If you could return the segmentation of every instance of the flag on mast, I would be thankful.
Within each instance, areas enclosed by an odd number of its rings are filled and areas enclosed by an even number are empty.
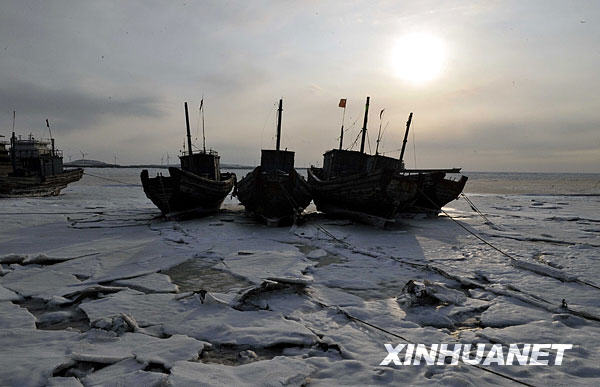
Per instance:
[[[341,108],[345,108],[346,106],[346,99],[344,98],[345,99],[340,99],[339,106]]]

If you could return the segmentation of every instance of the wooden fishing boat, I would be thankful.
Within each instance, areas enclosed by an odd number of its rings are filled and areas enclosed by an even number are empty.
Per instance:
[[[0,197],[26,197],[57,196],[68,184],[80,180],[84,170],[80,168],[67,170],[63,169],[63,160],[62,151],[56,149],[52,135],[50,141],[39,140],[30,135],[27,139],[17,138],[13,131],[10,143],[10,167],[5,167],[5,155],[2,151],[5,147],[0,148],[0,166],[3,172],[0,176]],[[46,124],[50,127],[46,119]]]
[[[323,168],[311,167],[308,173],[308,182],[317,210],[330,215],[347,217],[368,223],[383,226],[393,223],[397,213],[410,207],[416,200],[420,182],[420,176],[407,176],[397,173],[399,161],[388,157],[367,155],[364,151],[367,128],[370,98],[367,97],[363,122],[361,146],[360,151],[343,150],[343,124],[340,139],[340,149],[332,149],[324,154]],[[340,106],[345,108],[345,100],[341,100]]]
[[[235,185],[236,177],[234,173],[220,173],[220,157],[217,152],[211,150],[207,151],[204,144],[203,150],[193,153],[192,148],[187,101],[185,107],[188,147],[188,153],[179,157],[181,168],[168,167],[169,176],[158,175],[150,179],[147,169],[141,172],[141,179],[143,188],[146,195],[161,211],[165,217],[179,219],[196,217],[218,212],[224,200]]]
[[[311,201],[311,195],[307,184],[303,177],[294,169],[294,152],[280,149],[282,100],[279,100],[276,150],[261,150],[261,164],[236,184],[236,188],[234,193],[245,208],[246,212],[263,221],[268,225],[275,226],[293,223],[297,217],[301,215],[303,211]]]
[[[377,149],[375,155],[369,155],[364,152],[370,98],[367,96],[362,132],[361,151],[343,150],[343,123],[340,139],[340,147],[329,151],[324,154],[323,168],[310,167],[308,174],[308,182],[317,210],[328,214],[346,217],[381,226],[391,225],[400,214],[408,212],[437,212],[444,205],[458,197],[465,185],[467,178],[463,177],[456,181],[445,177],[447,173],[459,173],[460,169],[409,170],[404,168],[403,157],[412,116],[412,112],[407,122],[404,140],[400,158],[396,159],[378,154]],[[340,107],[345,107],[345,100],[341,100]],[[378,145],[380,140],[378,135]]]
[[[13,197],[32,197],[55,196],[59,195],[62,189],[66,188],[68,184],[80,180],[83,174],[83,169],[77,168],[78,169],[66,170],[53,175],[43,176],[36,175],[28,176],[8,176],[0,177],[0,197],[4,198]]]

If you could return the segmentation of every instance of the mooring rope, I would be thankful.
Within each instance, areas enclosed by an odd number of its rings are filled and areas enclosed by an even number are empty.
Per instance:
[[[132,186],[141,186],[141,184],[135,184],[122,181],[115,179],[105,177],[88,173],[89,172],[82,172],[86,175],[101,179],[109,181],[118,183],[123,185]]]
[[[461,192],[461,196],[465,199],[471,208],[476,212],[488,223],[493,225],[497,227],[496,225],[487,218],[487,216],[480,211],[471,200],[471,199],[466,196],[467,195]]]
[[[519,262],[520,260],[502,250],[486,240],[482,237],[458,221],[442,208],[439,208],[441,212],[459,226],[482,242],[495,250],[508,258],[514,262]],[[579,278],[575,278],[574,282],[594,288],[600,290],[600,286],[594,284],[585,280]],[[439,206],[421,190],[419,188],[419,191],[423,196],[426,199],[435,206]],[[561,279],[555,278],[559,280]]]

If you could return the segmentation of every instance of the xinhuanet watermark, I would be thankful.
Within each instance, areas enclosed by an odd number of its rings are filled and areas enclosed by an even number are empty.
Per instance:
[[[573,344],[511,344],[506,347],[500,344],[433,344],[429,346],[422,344],[399,344],[395,346],[386,342],[387,355],[379,365],[383,366],[392,364],[398,366],[420,365],[422,361],[429,365],[456,365],[460,363],[472,365],[561,365],[566,351],[573,348]]]

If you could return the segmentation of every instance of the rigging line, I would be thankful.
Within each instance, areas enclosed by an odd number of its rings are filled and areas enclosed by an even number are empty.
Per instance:
[[[105,177],[92,174],[91,174],[87,172],[82,172],[86,175],[109,181],[118,183],[123,185],[132,186],[141,186],[141,184],[135,184],[129,183],[115,179]]]
[[[356,137],[354,141],[351,145],[350,147],[346,148],[346,150],[349,150],[353,149],[355,145],[356,145],[359,138],[361,134],[360,130]]]
[[[494,223],[489,220],[486,215],[483,214],[475,205],[471,200],[471,199],[467,197],[464,193],[461,192],[461,196],[467,201],[471,208],[479,214],[486,222],[487,223],[491,224],[497,227]]]
[[[450,215],[444,209],[440,208],[440,211],[443,213],[456,224],[485,244],[507,257],[513,262],[517,262],[521,260],[519,260],[495,246],[474,232],[469,229]],[[551,277],[563,282],[574,282],[594,288],[600,290],[600,286],[594,284],[585,280],[577,278],[573,281],[562,280],[559,278]],[[432,200],[419,188],[419,193],[432,204],[437,207],[437,204]]]
[[[393,256],[385,256],[371,253],[355,247],[349,243],[339,239],[329,232],[321,225],[315,227],[321,231],[332,239],[340,243],[355,253],[375,258],[383,258],[390,259],[396,262],[425,270],[432,271],[442,276],[456,281],[456,278],[441,268],[427,264],[423,264],[409,261]],[[562,308],[572,314],[589,320],[600,321],[600,318],[582,310],[577,310],[570,308],[567,306],[563,306]],[[532,298],[543,302],[549,305],[554,305],[553,303],[537,295],[529,293],[517,288],[511,289]],[[505,295],[504,293],[500,293],[493,289],[488,288],[482,285],[472,281],[469,281],[473,284],[482,289],[498,295]],[[510,295],[522,301],[523,301],[533,304],[534,306],[541,307],[516,295]],[[592,283],[591,287],[596,287]],[[545,309],[551,312],[553,311],[549,309]]]
[[[197,121],[197,126],[196,135],[194,140],[197,141],[198,139],[200,124],[200,116],[201,112],[200,111],[201,107],[199,107],[199,113]]]

